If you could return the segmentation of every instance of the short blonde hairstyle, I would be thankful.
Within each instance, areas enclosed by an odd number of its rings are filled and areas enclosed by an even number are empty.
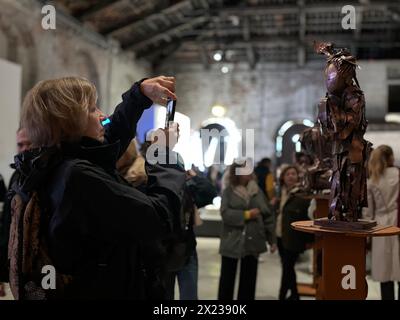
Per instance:
[[[42,81],[38,83],[29,91],[24,100],[22,110],[20,126],[26,129],[29,137],[32,142],[33,147],[52,146],[59,144],[62,141],[72,142],[80,139],[86,129],[90,107],[96,104],[97,100],[97,91],[94,85],[85,78],[71,77]]]
[[[371,154],[368,163],[368,169],[370,178],[372,183],[377,184],[379,183],[379,181],[385,170],[389,165],[390,158],[394,156],[393,150],[390,146],[386,145],[381,145],[374,149]]]

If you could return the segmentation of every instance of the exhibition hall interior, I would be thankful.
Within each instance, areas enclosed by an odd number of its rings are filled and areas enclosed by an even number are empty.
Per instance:
[[[0,0],[0,301],[27,300],[94,299],[173,300],[400,300],[400,0]]]

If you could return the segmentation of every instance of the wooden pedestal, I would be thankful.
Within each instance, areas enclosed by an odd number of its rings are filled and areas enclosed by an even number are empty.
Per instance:
[[[312,233],[319,237],[319,242],[322,252],[322,264],[321,277],[316,286],[316,298],[327,300],[361,300],[366,299],[368,291],[366,279],[366,237],[391,236],[400,234],[400,228],[389,226],[391,227],[378,226],[369,231],[341,231],[328,229],[314,225],[313,221],[299,221],[292,224],[293,228],[299,231]]]
[[[298,283],[297,286],[298,292],[300,296],[317,296],[317,289],[320,284],[321,280],[322,250],[322,243],[321,245],[322,238],[316,234],[315,239],[313,246],[313,279],[312,283]],[[317,194],[319,195],[310,195],[304,196],[304,198],[316,200],[316,208],[314,214],[314,219],[324,218],[328,217],[329,209],[329,203],[330,195]]]

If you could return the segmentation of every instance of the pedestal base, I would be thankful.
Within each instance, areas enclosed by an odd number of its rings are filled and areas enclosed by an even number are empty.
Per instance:
[[[333,220],[326,218],[320,218],[322,219],[318,219],[314,220],[314,225],[320,226],[325,228],[337,230],[355,231],[370,230],[378,225],[377,224],[376,221],[362,220],[360,220],[356,222],[350,222]]]

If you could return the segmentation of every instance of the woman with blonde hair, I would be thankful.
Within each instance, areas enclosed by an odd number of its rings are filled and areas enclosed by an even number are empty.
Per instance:
[[[394,167],[394,156],[392,148],[386,145],[380,145],[371,153],[368,165],[369,175],[369,179],[367,184],[368,200],[368,208],[364,208],[364,218],[376,220],[378,224],[386,226],[394,225],[399,226],[399,183],[400,173],[399,168]],[[390,237],[376,237],[372,238],[372,258],[371,275],[373,280],[380,282],[382,300],[395,300],[394,282],[400,282],[400,257],[399,236],[392,236]],[[398,299],[400,299],[400,285],[399,288],[399,295]]]
[[[137,123],[144,111],[154,103],[163,104],[167,97],[175,99],[175,78],[162,76],[136,82],[122,97],[122,101],[107,121],[97,105],[97,91],[93,84],[84,79],[74,77],[43,81],[33,87],[24,100],[20,126],[24,127],[32,143],[32,149],[16,156],[16,167],[23,174],[15,193],[28,197],[34,192],[39,193],[39,199],[43,199],[40,221],[38,232],[44,234],[49,255],[57,276],[62,275],[67,280],[53,290],[44,293],[35,279],[25,279],[25,275],[17,274],[10,280],[16,298],[25,299],[36,298],[48,294],[55,298],[82,298],[86,299],[105,298],[144,299],[150,297],[148,278],[144,269],[144,253],[141,244],[156,240],[169,230],[174,212],[180,209],[181,191],[185,182],[185,171],[175,164],[146,164],[148,182],[145,193],[131,187],[116,171],[116,162],[122,155],[135,135]],[[158,140],[158,152],[171,156],[167,138]],[[12,256],[18,252],[11,250],[11,262],[10,271],[18,269],[18,257]],[[176,128],[163,130],[165,134],[177,136]],[[27,252],[36,253],[38,248],[28,248]],[[14,230],[19,221],[13,220]],[[28,283],[21,283],[21,278]]]

